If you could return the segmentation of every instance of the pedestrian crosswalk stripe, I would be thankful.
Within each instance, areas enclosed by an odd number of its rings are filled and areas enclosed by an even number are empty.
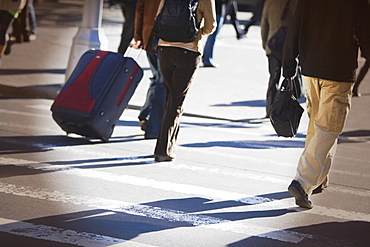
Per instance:
[[[270,182],[273,183],[286,184],[286,185],[290,184],[292,178],[289,178],[276,175],[274,176],[266,174],[261,174],[257,172],[245,171],[242,172],[238,171],[234,172],[226,169],[214,168],[207,168],[198,166],[194,166],[178,163],[174,165],[170,163],[162,163],[157,166],[164,167],[167,169],[177,169],[193,171],[198,172],[203,172],[206,174],[210,174],[212,173],[224,176],[229,176],[243,178],[250,180]],[[341,187],[335,186],[330,186],[329,190],[332,192],[341,192],[347,194],[351,194],[357,196],[366,197],[370,197],[370,190],[362,190],[354,188],[348,189],[344,187],[340,186]],[[370,174],[358,173],[350,172],[352,173],[346,173],[344,174],[355,176],[366,177],[370,178]],[[332,171],[332,173],[338,173],[343,174],[338,171]]]
[[[85,149],[81,149],[77,147],[52,145],[51,144],[35,143],[31,144],[31,146],[45,149],[52,148],[57,151],[65,151],[72,152],[80,154],[82,152],[86,154],[98,155],[101,157],[111,157],[111,154],[102,152],[91,152]],[[237,159],[246,160],[253,162],[259,163],[264,162],[265,164],[277,166],[287,167],[291,167],[293,165],[286,162],[280,162],[276,160],[268,159],[264,160],[260,157],[254,157],[242,155],[233,154],[233,159]],[[271,176],[265,175],[253,175],[250,173],[245,174],[239,173],[243,176],[247,176],[246,178],[255,180],[262,181],[277,183],[290,183],[291,177],[285,179],[280,176],[279,178]],[[370,178],[370,173],[360,173],[336,170],[332,170],[331,173],[334,173],[349,176],[357,176],[366,178]],[[229,156],[229,154],[222,153],[208,150],[203,150],[199,152],[203,153],[201,154],[216,155]],[[178,169],[178,166],[183,166],[183,169],[191,170],[190,166],[180,164],[176,164],[176,166],[165,164],[163,166],[173,169]],[[17,140],[7,140],[7,137],[2,139],[3,142],[25,144]],[[348,193],[360,195],[364,193],[353,190],[348,190]],[[232,175],[227,171],[221,171],[220,174],[225,175],[227,174]],[[145,163],[155,163],[148,161],[139,161],[140,164]],[[214,173],[215,169],[209,169],[206,171]],[[125,160],[125,158],[117,158],[117,160]],[[365,192],[370,195],[370,191]],[[294,168],[297,164],[293,164]],[[44,131],[45,127],[42,128]]]
[[[201,196],[208,198],[238,201],[249,205],[248,210],[257,210],[261,208],[273,209],[280,208],[287,208],[294,211],[300,211],[300,209],[290,207],[294,205],[293,198],[278,200],[271,198],[260,196],[247,196],[244,194],[207,188],[199,186],[169,182],[127,175],[117,175],[106,172],[93,170],[94,169],[80,169],[73,166],[65,165],[53,165],[45,163],[40,163],[18,160],[9,159],[0,157],[1,164],[11,164],[36,169],[51,171],[59,171],[71,175],[90,178],[99,179],[105,181],[113,182],[158,189],[165,191],[170,191],[185,194]],[[305,213],[331,217],[348,220],[370,221],[370,215],[363,213],[330,208],[330,209],[316,205],[313,210],[305,211]],[[362,192],[358,191],[356,195],[364,197],[370,197],[370,193],[367,191]],[[255,209],[252,205],[258,205]],[[85,165],[89,165],[87,162]]]
[[[21,116],[26,116],[42,118],[50,118],[50,116],[45,114],[40,114],[27,112],[15,111],[10,110],[0,109],[0,113],[7,114],[11,114]]]
[[[130,246],[139,246],[135,242],[107,236],[100,235],[95,233],[82,232],[78,232],[73,230],[38,224],[34,224],[26,222],[22,222],[1,218],[0,219],[0,232],[37,239],[52,241],[61,243],[72,244],[78,246],[92,246],[96,247],[117,246],[124,246],[124,244],[130,243]],[[151,246],[151,245],[140,244],[140,246]]]
[[[186,170],[198,172],[203,172],[206,174],[216,174],[225,176],[229,176],[243,178],[250,180],[263,181],[274,183],[287,184],[292,180],[289,178],[279,177],[278,175],[274,176],[253,172],[253,175],[251,171],[246,172],[234,171],[230,171],[226,169],[216,168],[208,168],[197,166],[188,165],[180,163],[178,163],[175,165],[167,163],[163,163],[158,165],[158,166],[168,168],[166,169],[171,169]]]
[[[162,209],[163,208],[145,205],[141,205],[132,203],[115,200],[79,195],[66,194],[58,191],[52,191],[45,189],[14,185],[0,182],[0,193],[5,193],[14,195],[55,202],[67,203],[77,205],[83,205],[92,208],[97,208],[122,213],[162,220],[166,220],[170,222],[180,222],[189,224],[196,227],[203,227],[215,229],[223,231],[245,234],[249,236],[253,236],[272,239],[292,243],[298,243],[309,238],[314,238],[314,236],[312,235],[300,233],[287,230],[282,230],[269,227],[260,226],[240,221],[234,221],[196,214],[190,214],[182,211]],[[0,231],[3,228],[0,224]]]

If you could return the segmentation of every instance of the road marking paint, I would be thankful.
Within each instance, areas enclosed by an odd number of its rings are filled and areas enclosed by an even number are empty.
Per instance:
[[[249,180],[264,181],[273,183],[277,183],[286,184],[291,182],[291,178],[275,178],[279,176],[277,174],[276,177],[275,177],[263,174],[252,174],[252,172],[243,170],[241,171],[236,171],[236,172],[223,169],[219,168],[208,168],[197,166],[193,166],[179,163],[175,165],[167,163],[160,163],[162,164],[158,164],[158,166],[167,168],[172,169],[182,170],[186,170],[198,172],[203,172],[207,174],[216,174],[224,176],[228,176],[249,179]]]
[[[58,171],[72,175],[97,179],[113,182],[145,187],[149,187],[159,189],[165,191],[170,191],[184,194],[197,195],[214,198],[219,198],[225,200],[232,200],[236,198],[243,198],[238,200],[249,205],[264,203],[268,201],[272,201],[273,199],[256,196],[251,196],[245,197],[245,194],[238,193],[202,187],[200,186],[184,184],[162,181],[158,181],[153,179],[143,178],[127,175],[117,175],[106,172],[89,169],[80,169],[74,166],[62,165],[53,165],[45,163],[34,163],[32,164],[22,163],[18,161],[14,162],[3,162],[7,159],[0,157],[0,161],[4,161],[1,163],[14,163],[14,165],[35,169],[47,171]],[[85,163],[82,167],[89,164]]]
[[[162,220],[166,220],[170,222],[180,222],[189,224],[198,227],[203,227],[243,234],[250,236],[254,236],[273,239],[285,242],[298,243],[308,238],[314,238],[313,235],[299,233],[287,230],[282,230],[269,227],[258,226],[244,222],[234,221],[197,214],[190,214],[182,211],[162,209],[163,208],[144,205],[140,205],[132,203],[115,200],[79,195],[66,194],[58,191],[52,191],[45,189],[14,185],[0,182],[0,192],[13,195],[32,198],[40,200],[45,200],[49,201],[67,203],[75,205],[83,205],[92,208],[97,208],[111,211]],[[3,226],[0,226],[0,232],[1,230]]]
[[[40,104],[35,104],[33,105],[26,105],[27,108],[35,109],[37,110],[41,110],[45,111],[45,113],[49,114],[49,117],[51,113],[50,112],[50,107],[51,107],[50,105]]]
[[[200,151],[198,149],[193,151],[204,154],[214,155],[227,157],[231,157],[235,159],[247,160],[249,162],[256,162],[260,163],[262,162],[266,164],[277,166],[291,167],[293,165],[286,162],[279,162],[275,160],[267,159],[262,159],[259,157],[253,157],[245,155],[230,154],[217,152],[204,149]],[[79,154],[84,153],[84,154],[97,156],[98,155],[101,157],[112,157],[112,154],[100,152],[95,152],[89,151],[85,149],[74,146],[62,146],[55,144],[31,143],[33,144],[26,144],[29,146],[47,149],[53,148],[56,151],[66,151]],[[9,138],[3,138],[2,141],[3,142],[26,145],[22,142],[21,141]]]
[[[6,110],[4,109],[0,109],[0,113],[16,115],[20,116],[19,115],[32,117],[36,117],[49,118],[50,120],[50,115],[42,114],[33,113],[17,111]]]
[[[266,197],[250,195],[249,197],[244,194],[212,189],[193,185],[181,184],[157,180],[126,175],[116,175],[106,172],[84,169],[80,169],[72,166],[64,165],[52,165],[45,163],[37,163],[35,162],[27,164],[27,161],[15,160],[0,157],[0,161],[8,161],[1,163],[8,164],[14,163],[12,164],[29,168],[50,171],[57,171],[72,175],[103,180],[112,182],[159,189],[165,191],[170,191],[185,194],[203,196],[207,198],[216,198],[224,200],[231,200],[241,202],[249,205],[247,210],[259,210],[262,208],[260,207],[269,209],[274,208],[285,208],[292,211],[302,211],[298,208],[291,208],[294,199],[290,198],[278,200]],[[364,213],[328,208],[322,207],[315,205],[314,209],[307,211],[303,211],[306,213],[343,219],[350,220],[370,221],[370,215]],[[370,191],[355,191],[349,190],[345,193],[351,193],[357,196],[366,197],[370,197]],[[341,189],[336,190],[340,193]],[[254,208],[252,205],[258,205]]]
[[[46,125],[41,126],[41,125],[36,126],[34,125],[23,125],[12,122],[0,122],[0,126],[10,127],[16,129],[25,129],[36,130],[45,132],[46,131],[55,131],[55,128],[51,128],[50,126],[45,124]],[[16,140],[11,140],[12,137],[8,138],[6,137],[2,137],[2,142],[19,144],[26,145],[28,144],[24,143],[23,143]],[[17,136],[13,136],[13,138],[15,137]],[[31,146],[33,145],[29,145],[27,146]]]
[[[0,218],[0,232],[10,233],[10,234],[38,239],[63,243],[71,244],[79,246],[86,246],[103,247],[115,245],[116,246],[125,246],[122,244],[127,244],[129,243],[136,244],[135,242],[112,237],[100,235],[99,234],[84,232],[79,232],[72,230],[38,224],[35,224]],[[141,246],[150,246],[144,244]]]

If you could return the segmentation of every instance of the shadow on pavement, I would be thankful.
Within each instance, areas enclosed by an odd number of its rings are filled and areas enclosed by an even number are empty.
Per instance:
[[[344,143],[359,143],[370,142],[370,130],[354,130],[356,131],[351,131],[343,132],[340,136],[338,142],[339,144]]]
[[[38,74],[42,73],[61,74],[65,74],[66,69],[0,69],[0,75],[10,75],[29,74]]]
[[[0,154],[12,154],[17,153],[38,152],[42,152],[52,150],[54,147],[69,146],[88,145],[103,144],[106,143],[98,139],[91,139],[80,136],[70,135],[42,135],[38,136],[19,136],[7,137],[9,136],[0,137]],[[135,138],[143,135],[132,135],[130,136],[112,137],[109,142],[124,142],[137,141],[144,140],[144,138]]]
[[[266,141],[257,141],[250,140],[246,141],[216,141],[201,143],[184,144],[180,146],[198,148],[221,147],[241,148],[252,149],[261,149],[284,148],[303,148],[304,146],[304,141],[281,140],[281,141],[270,140]]]
[[[84,234],[84,237],[89,237],[93,238],[95,234],[125,240],[133,239],[141,234],[185,227],[193,227],[210,225],[263,217],[277,217],[289,213],[298,213],[294,211],[286,209],[278,209],[254,211],[233,211],[233,208],[248,205],[235,201],[228,201],[214,202],[209,199],[198,197],[193,197],[189,198],[172,199],[156,201],[134,205],[127,205],[124,203],[116,207],[106,204],[107,209],[95,209],[31,219],[24,222],[33,224],[35,229],[39,226],[46,226],[52,228],[60,234],[73,231]],[[17,229],[17,232],[22,233],[22,223],[16,222],[1,226],[10,229]],[[202,211],[215,210],[229,209],[229,212],[213,213],[208,213],[200,214]],[[80,199],[82,204],[89,203],[88,199]],[[12,239],[8,237],[8,242]],[[101,202],[104,204],[104,198]]]
[[[248,101],[245,101],[233,102],[229,104],[217,104],[212,106],[215,106],[219,107],[236,106],[240,106],[257,107],[265,107],[266,105],[266,100],[252,100]]]
[[[352,221],[348,221],[346,222],[331,222],[287,229],[287,230],[315,236],[315,238],[307,239],[304,240],[298,244],[290,244],[270,239],[264,239],[256,237],[252,237],[227,245],[230,247],[241,247],[250,246],[254,247],[261,246],[275,246],[279,247],[292,246],[300,246],[331,247],[350,247],[354,246],[359,247],[365,247],[369,246],[370,240],[370,222]]]

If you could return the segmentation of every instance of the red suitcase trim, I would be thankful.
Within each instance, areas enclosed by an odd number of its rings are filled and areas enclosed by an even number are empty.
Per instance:
[[[100,63],[103,58],[108,54],[108,51],[99,51],[81,74],[71,86],[64,90],[60,92],[57,98],[55,99],[54,106],[69,109],[75,110],[87,113],[90,113],[94,106],[96,102],[89,94],[89,84],[94,74],[94,72]]]
[[[125,95],[131,84],[133,79],[139,68],[139,67],[140,66],[136,65],[131,74],[128,81],[127,82],[123,90],[122,91],[120,96],[116,102],[116,106],[118,107],[121,103]]]

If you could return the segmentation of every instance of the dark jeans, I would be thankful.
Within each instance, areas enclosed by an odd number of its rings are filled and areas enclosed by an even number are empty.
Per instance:
[[[204,65],[215,65],[213,59],[213,53],[216,40],[219,33],[223,24],[224,24],[224,16],[218,15],[216,17],[217,25],[216,30],[211,34],[207,37],[207,40],[204,49],[203,57],[203,61]]]
[[[194,52],[180,48],[174,47],[163,47],[159,47],[159,56],[162,75],[167,93],[167,97],[163,120],[154,153],[157,155],[173,157],[174,149],[179,130],[179,119],[182,114],[183,110],[182,106],[196,70],[200,61],[200,55],[198,52]]]
[[[119,1],[119,3],[121,7],[123,15],[125,20],[124,21],[123,27],[121,35],[121,40],[118,48],[118,52],[122,54],[124,54],[129,46],[133,38],[134,34],[135,10],[136,12],[136,1],[128,1],[122,2],[124,1]]]
[[[253,11],[253,15],[246,25],[245,27],[245,31],[248,32],[249,27],[258,23],[261,21],[263,8],[264,6],[265,0],[258,0],[257,5],[253,8],[252,13]]]
[[[238,9],[237,2],[234,0],[229,0],[227,4],[226,16],[223,18],[226,19],[228,15],[229,16],[232,24],[236,32],[237,36],[237,38],[240,38],[243,34],[244,36],[244,32],[241,30],[239,20],[237,19],[237,15]]]
[[[279,84],[281,75],[282,63],[279,59],[272,55],[268,55],[268,63],[270,76],[268,86],[266,98],[266,117],[269,117],[272,104],[274,100],[279,88]]]
[[[139,120],[147,120],[146,128],[145,133],[145,137],[150,138],[154,138],[158,136],[162,121],[165,104],[166,98],[166,91],[164,85],[163,78],[161,74],[158,57],[157,53],[150,52],[146,52],[148,61],[153,75],[154,76],[150,78],[151,82],[147,92],[146,101],[140,111]]]
[[[28,0],[29,19],[29,23],[31,32],[31,34],[35,34],[35,35],[37,34],[36,27],[36,18],[35,11],[33,3],[34,3],[34,0]]]

